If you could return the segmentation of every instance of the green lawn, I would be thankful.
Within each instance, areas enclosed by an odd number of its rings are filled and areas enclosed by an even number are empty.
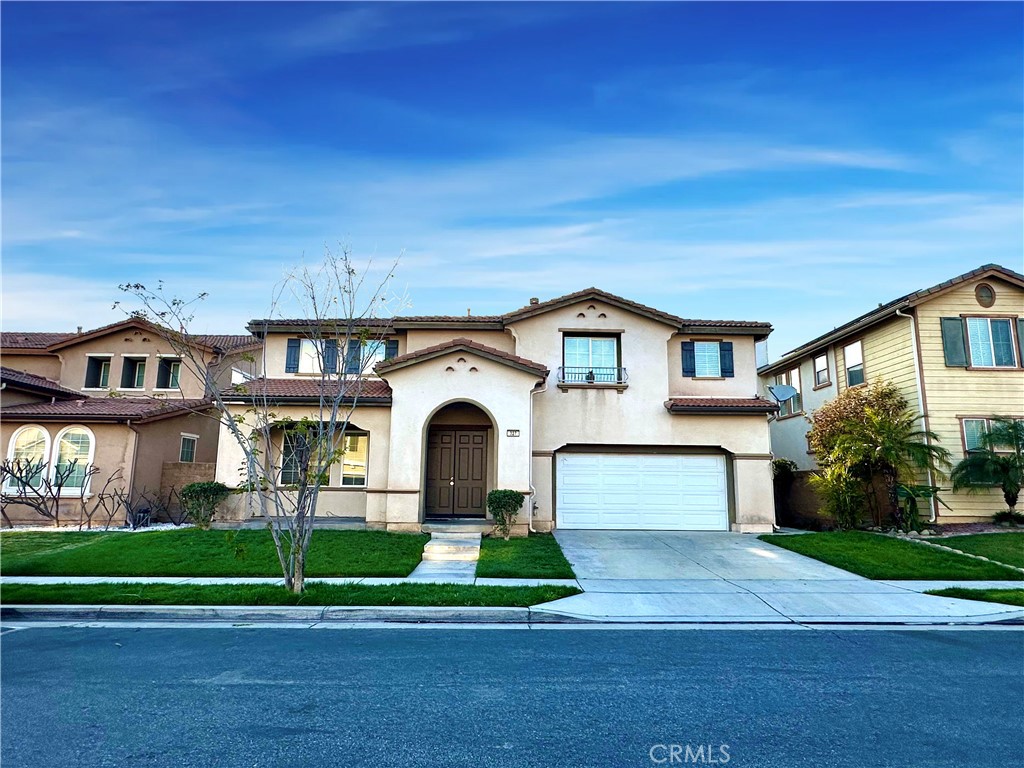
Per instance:
[[[1024,532],[1019,533],[1001,533],[981,534],[958,536],[941,539],[936,542],[960,551],[983,556],[993,560],[1020,568],[1024,568]]]
[[[769,543],[801,554],[871,579],[942,580],[1005,580],[1024,581],[1024,573],[993,563],[988,563],[912,542],[866,532],[836,532],[812,533],[797,535],[764,535],[759,538]]]
[[[559,586],[525,587],[498,587],[445,584],[347,585],[310,583],[301,595],[296,595],[279,586],[267,585],[195,585],[135,584],[39,585],[11,584],[0,586],[0,601],[4,604],[111,605],[152,605],[373,606],[460,606],[524,607],[578,594],[580,589]]]
[[[1024,607],[1024,589],[981,589],[949,588],[947,589],[928,591],[927,594],[947,597],[981,601],[1002,603]]]
[[[8,532],[0,533],[0,571],[5,575],[147,576],[186,576],[209,577],[280,576],[281,572],[270,532],[265,530],[209,531],[189,529],[135,533],[104,532],[66,533]],[[352,576],[405,577],[419,564],[427,535],[351,530],[314,530],[308,557],[307,576]]]
[[[503,578],[549,578],[572,579],[576,576],[552,534],[532,534],[528,537],[513,538],[508,541],[498,538],[484,538],[481,543],[481,549],[476,571],[477,577]]]

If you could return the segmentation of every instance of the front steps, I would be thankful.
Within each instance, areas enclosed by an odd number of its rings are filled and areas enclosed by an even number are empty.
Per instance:
[[[488,534],[493,528],[493,524],[487,520],[437,520],[424,522],[421,527],[422,532],[431,534],[440,533],[477,534]]]
[[[426,561],[448,561],[475,562],[479,556],[481,537],[481,533],[443,532],[436,532],[431,534],[431,539],[424,547],[422,559]]]

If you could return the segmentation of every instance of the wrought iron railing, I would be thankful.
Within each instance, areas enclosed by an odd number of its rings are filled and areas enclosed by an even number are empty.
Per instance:
[[[558,369],[558,383],[583,384],[625,384],[629,378],[626,369],[621,367],[595,367],[563,366]]]

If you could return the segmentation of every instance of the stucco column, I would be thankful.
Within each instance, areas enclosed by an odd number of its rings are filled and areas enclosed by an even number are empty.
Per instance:
[[[732,530],[744,533],[771,533],[774,529],[775,515],[773,485],[771,470],[771,456],[767,454],[736,454],[733,461],[733,468],[735,488],[735,521],[732,525]]]

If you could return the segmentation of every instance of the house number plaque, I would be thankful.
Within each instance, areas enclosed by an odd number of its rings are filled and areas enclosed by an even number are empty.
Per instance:
[[[507,429],[506,433],[508,437],[520,437],[520,429]]]

